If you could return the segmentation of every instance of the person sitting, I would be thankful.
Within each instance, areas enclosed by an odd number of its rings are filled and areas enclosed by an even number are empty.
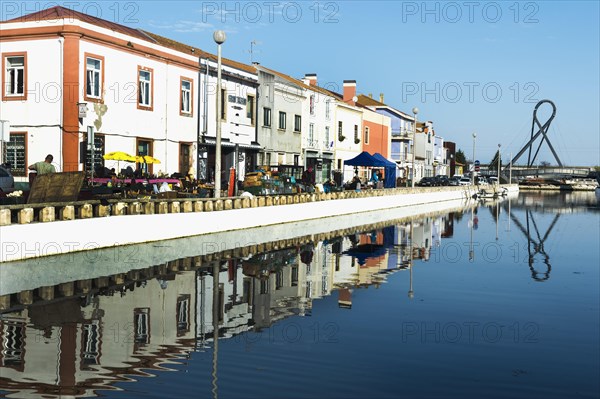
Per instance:
[[[126,178],[135,178],[133,169],[131,166],[127,166],[127,167],[121,170],[121,174]]]
[[[37,162],[29,166],[28,169],[31,170],[36,171],[38,175],[41,175],[51,173],[55,173],[56,171],[54,165],[52,165],[53,157],[53,155],[49,154],[45,157],[44,161]]]

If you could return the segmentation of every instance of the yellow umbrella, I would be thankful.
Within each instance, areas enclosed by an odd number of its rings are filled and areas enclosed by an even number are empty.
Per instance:
[[[108,160],[124,161],[129,162],[136,162],[136,157],[127,153],[119,151],[115,151],[117,152],[111,152],[103,155],[103,159]]]
[[[155,164],[159,164],[162,162],[161,161],[149,155],[139,155],[137,156],[136,157],[136,162],[138,163]]]

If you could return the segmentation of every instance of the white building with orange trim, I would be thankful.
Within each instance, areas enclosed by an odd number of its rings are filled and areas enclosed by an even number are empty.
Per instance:
[[[59,171],[84,170],[91,160],[86,144],[88,127],[94,127],[97,163],[102,163],[101,154],[120,150],[135,155],[151,155],[162,162],[156,165],[143,165],[150,173],[183,174],[200,172],[198,177],[211,179],[209,164],[214,166],[214,148],[216,125],[216,57],[199,49],[145,31],[130,28],[58,6],[1,23],[2,97],[0,119],[9,121],[11,128],[3,159],[11,165],[14,174],[25,179],[28,165],[41,160],[49,153],[54,155],[54,162]],[[243,172],[251,163],[258,148],[255,126],[255,102],[258,80],[253,67],[224,58],[223,63],[223,112],[221,116],[223,147],[222,169],[227,173],[230,166],[235,166]],[[105,167],[118,166],[106,160]]]

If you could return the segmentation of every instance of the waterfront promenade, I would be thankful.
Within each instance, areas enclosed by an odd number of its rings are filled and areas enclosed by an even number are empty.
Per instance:
[[[443,204],[449,201],[467,201],[475,189],[444,187],[440,188],[430,188],[370,190],[359,192],[350,191],[324,194],[302,194],[286,196],[191,200],[181,200],[119,202],[110,204],[94,203],[77,204],[77,209],[72,205],[53,206],[46,204],[34,209],[27,206],[2,210],[4,221],[0,234],[1,262],[6,262],[69,253],[203,235],[238,231],[242,232],[256,227],[286,225],[286,231],[293,231],[294,223],[310,220],[320,221],[327,232],[327,218],[345,215],[355,215],[362,225],[371,221],[359,216],[364,212],[405,207],[406,216],[427,212],[435,204]],[[66,215],[72,220],[57,220],[56,215]],[[6,223],[16,218],[18,223]],[[513,190],[518,190],[517,186],[509,186]]]

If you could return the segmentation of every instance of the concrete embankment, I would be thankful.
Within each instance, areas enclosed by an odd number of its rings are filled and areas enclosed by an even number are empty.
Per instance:
[[[313,220],[323,224],[327,230],[327,218],[354,214],[364,225],[372,222],[366,217],[359,217],[363,213],[374,211],[406,207],[423,206],[451,201],[467,200],[474,191],[463,188],[443,187],[445,188],[373,190],[360,193],[306,194],[284,197],[254,198],[250,201],[242,200],[205,200],[201,207],[185,205],[189,212],[182,211],[182,206],[178,201],[158,202],[153,205],[155,210],[166,209],[173,213],[135,214],[56,221],[43,223],[11,224],[0,227],[0,263],[63,254],[183,238],[235,232],[245,235],[248,229],[270,226],[280,226],[285,231],[292,231],[295,223]],[[428,209],[412,209],[407,211],[421,213]],[[44,214],[43,210],[39,210],[40,219]],[[103,213],[94,211],[97,216]],[[120,204],[112,204],[116,208]]]

